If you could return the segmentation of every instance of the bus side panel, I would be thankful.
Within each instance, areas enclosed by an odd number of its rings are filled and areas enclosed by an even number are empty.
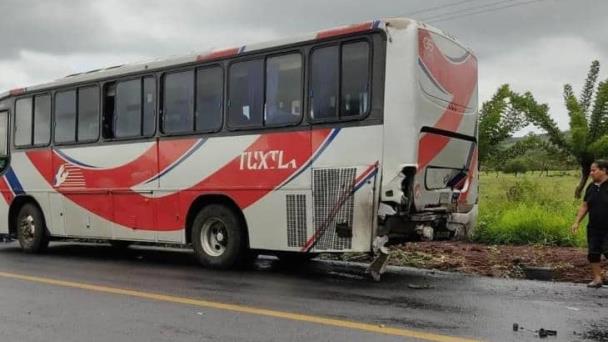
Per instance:
[[[415,167],[417,162],[417,137],[421,128],[417,125],[415,105],[419,91],[416,83],[417,53],[415,44],[417,31],[416,25],[410,25],[404,28],[392,28],[390,32],[393,41],[387,44],[386,75],[386,81],[384,103],[384,157],[382,165],[382,189],[381,197],[382,201],[398,204],[402,201],[401,173],[404,167]]]
[[[7,201],[3,199],[1,200],[0,201],[0,234],[9,234],[8,215],[9,209],[9,205]],[[4,194],[3,197],[5,197]]]
[[[41,208],[51,235],[63,236],[63,226],[54,224],[52,210],[53,205],[50,201],[50,194],[53,190],[47,180],[51,178],[52,171],[51,167],[52,153],[50,149],[42,149],[34,151],[42,162],[40,168],[37,168],[32,162],[29,156],[30,152],[14,151],[11,158],[11,165],[6,174],[6,178],[15,196],[28,195],[33,197]]]
[[[184,219],[193,202],[200,196],[209,195],[219,195],[226,196],[236,203],[244,211],[249,230],[250,240],[254,246],[259,239],[264,240],[268,235],[275,244],[273,230],[276,226],[257,222],[270,216],[266,214],[251,214],[249,209],[268,199],[272,201],[275,189],[306,189],[309,185],[291,177],[304,167],[311,156],[310,145],[310,131],[306,129],[298,131],[238,136],[201,140],[198,148],[179,164],[174,167],[160,178],[161,197],[173,196],[172,191],[179,196],[178,213],[180,218],[176,218],[175,203],[159,208],[159,222],[169,222],[176,219],[180,220],[181,227],[185,226]],[[161,162],[173,153],[169,141],[159,147]],[[272,204],[271,212],[276,210],[276,204]],[[262,243],[263,247],[257,248],[268,248],[266,243]]]
[[[314,251],[369,251],[376,228],[376,193],[375,184],[382,161],[383,125],[335,128],[332,142],[328,143],[324,151],[312,164],[313,219],[312,226],[316,234],[311,235],[307,240],[308,245],[314,245]],[[313,133],[313,145],[316,138]]]
[[[270,165],[264,165],[269,168],[261,171],[259,176],[260,182],[248,191],[255,191],[257,186],[266,194],[243,211],[249,228],[249,239],[251,248],[258,249],[287,251],[299,251],[310,231],[311,214],[310,167],[310,162],[314,156],[323,147],[319,145],[313,146],[311,142],[311,131],[307,127],[305,130],[289,133],[287,138],[274,149],[262,149],[262,153],[268,153],[274,150],[276,157],[274,162],[269,156]],[[258,159],[254,158],[255,152],[250,151],[244,155],[243,169],[251,169]],[[285,175],[277,180],[269,180],[276,167],[286,171]],[[320,133],[326,136],[330,133],[328,129]]]

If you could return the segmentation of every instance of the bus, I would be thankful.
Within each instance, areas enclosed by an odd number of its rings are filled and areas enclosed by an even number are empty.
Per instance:
[[[477,214],[477,61],[473,53],[452,37],[435,28],[408,18],[392,18],[325,30],[291,39],[210,51],[173,59],[117,66],[71,75],[50,83],[12,90],[0,95],[0,234],[17,239],[25,252],[39,253],[52,241],[66,239],[104,240],[122,248],[134,242],[191,246],[200,262],[207,267],[225,270],[262,253],[275,254],[282,258],[305,259],[320,253],[332,253],[384,251],[389,244],[426,239],[452,239],[472,233]]]

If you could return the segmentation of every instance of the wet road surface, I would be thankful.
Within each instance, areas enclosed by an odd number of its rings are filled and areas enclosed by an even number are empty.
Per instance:
[[[122,252],[105,245],[66,243],[53,244],[44,256],[22,254],[16,243],[0,245],[0,336],[7,341],[403,341],[459,341],[455,338],[491,341],[538,341],[533,331],[512,332],[514,321],[532,331],[541,328],[558,330],[558,337],[548,337],[546,341],[608,341],[608,288],[591,290],[581,285],[495,279],[404,268],[390,268],[380,284],[369,280],[364,273],[364,265],[317,261],[301,266],[283,264],[272,258],[260,258],[251,269],[234,271],[211,271],[199,266],[190,252],[181,250],[134,247]],[[419,285],[424,289],[411,289],[407,285]]]

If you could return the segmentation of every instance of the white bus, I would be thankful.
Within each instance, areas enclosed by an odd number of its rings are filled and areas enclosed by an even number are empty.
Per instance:
[[[424,238],[446,239],[469,233],[475,224],[477,196],[477,62],[472,53],[455,40],[435,28],[409,19],[396,18],[337,28],[282,41],[221,50],[169,60],[112,67],[69,76],[47,84],[14,90],[0,95],[0,192],[0,233],[16,238],[25,252],[41,252],[52,239],[105,239],[118,246],[136,242],[191,245],[201,263],[212,268],[229,268],[259,253],[273,253],[283,257],[306,257],[322,252],[367,252],[386,243],[412,241]]]

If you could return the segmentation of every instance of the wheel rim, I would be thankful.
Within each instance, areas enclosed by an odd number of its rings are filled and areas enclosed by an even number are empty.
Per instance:
[[[226,225],[220,218],[209,218],[203,225],[201,232],[201,245],[205,253],[211,256],[216,257],[223,255],[226,250],[226,247],[228,243],[228,237]]]
[[[32,215],[26,215],[20,222],[19,228],[20,230],[21,235],[25,241],[29,243],[29,242],[33,241],[35,235],[36,229],[36,224],[34,219]]]

